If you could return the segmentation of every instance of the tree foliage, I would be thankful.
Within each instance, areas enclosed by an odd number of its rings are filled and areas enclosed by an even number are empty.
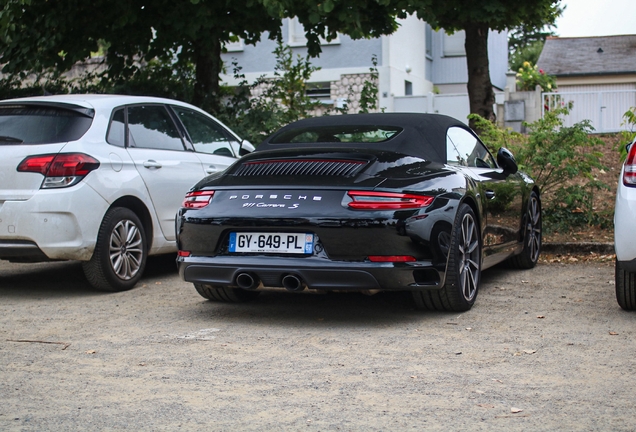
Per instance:
[[[272,39],[280,39],[282,18],[296,16],[306,29],[309,53],[316,56],[320,51],[319,36],[331,39],[339,32],[358,38],[390,33],[396,29],[395,16],[400,14],[388,0],[326,0],[320,3],[309,0],[154,0],[150,2],[143,0],[90,0],[5,0],[0,15],[0,42],[3,47],[0,57],[4,72],[15,73],[26,71],[40,72],[52,67],[60,71],[68,70],[75,63],[89,58],[93,52],[103,49],[109,69],[105,78],[130,78],[139,67],[157,59],[162,62],[170,62],[183,69],[190,65],[194,67],[195,84],[193,103],[214,112],[218,111],[220,100],[219,76],[223,69],[221,55],[225,44],[240,37],[248,44],[254,44],[265,34]]]
[[[409,0],[408,11],[417,13],[418,17],[428,22],[435,28],[442,28],[450,32],[464,30],[466,35],[465,46],[468,71],[468,91],[470,103],[470,112],[492,121],[496,118],[493,108],[495,100],[489,73],[488,46],[488,30],[502,31],[522,25],[536,28],[554,24],[560,10],[558,4],[560,0],[529,0],[521,2],[510,0],[486,0],[477,2],[470,0],[448,0],[444,1],[426,0]],[[475,127],[474,121],[470,125]]]
[[[509,69],[515,71],[519,70],[525,62],[536,65],[544,45],[546,38],[550,36],[555,36],[554,26],[549,24],[540,27],[532,26],[522,22],[522,24],[510,29],[508,37],[509,59]],[[562,14],[564,8],[558,7],[556,13],[558,17]]]
[[[294,56],[291,48],[279,43],[274,53],[277,60],[273,78],[260,77],[253,83],[248,82],[237,64],[233,63],[235,79],[240,80],[239,85],[230,90],[218,114],[219,119],[228,125],[241,136],[256,144],[281,127],[294,121],[311,116],[313,111],[317,109],[321,104],[307,96],[306,91],[308,81],[312,73],[319,69],[311,64],[309,57]]]

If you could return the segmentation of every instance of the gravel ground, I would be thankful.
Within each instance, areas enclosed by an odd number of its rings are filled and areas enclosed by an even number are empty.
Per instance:
[[[0,430],[346,430],[570,430],[634,430],[636,426],[636,398],[633,385],[636,353],[634,341],[636,314],[621,311],[614,298],[613,265],[605,263],[542,264],[530,272],[496,268],[485,271],[477,304],[469,313],[456,314],[419,312],[401,295],[315,294],[264,293],[255,303],[238,305],[216,304],[200,298],[192,286],[177,278],[171,257],[156,259],[139,288],[124,293],[102,294],[92,291],[83,278],[80,265],[73,263],[22,265],[0,263]]]

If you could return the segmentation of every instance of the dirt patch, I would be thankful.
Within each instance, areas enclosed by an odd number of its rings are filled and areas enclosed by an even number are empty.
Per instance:
[[[392,295],[263,293],[254,303],[235,305],[205,301],[166,264],[153,267],[135,290],[107,295],[94,292],[83,279],[80,265],[72,263],[13,265],[0,262],[0,431],[80,430],[191,431],[212,430],[377,431],[385,430],[472,431],[595,430],[634,431],[636,410],[632,380],[636,315],[621,311],[614,298],[613,269],[607,264],[572,263],[541,264],[528,272],[495,267],[484,272],[477,305],[467,313],[429,313],[417,311],[403,297]]]

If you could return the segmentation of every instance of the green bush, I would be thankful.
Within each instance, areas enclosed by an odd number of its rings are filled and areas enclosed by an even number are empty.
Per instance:
[[[629,126],[629,130],[621,131],[621,139],[619,144],[620,158],[621,162],[625,160],[627,156],[626,146],[631,143],[636,135],[636,107],[631,107],[623,116],[623,125]]]
[[[547,74],[536,66],[531,65],[529,61],[525,61],[519,69],[516,75],[517,79],[517,84],[520,91],[534,91],[536,86],[539,84],[544,92],[550,92],[555,91],[557,87],[556,82],[556,77]]]
[[[291,47],[279,43],[274,52],[276,56],[276,64],[273,78],[260,77],[253,83],[248,83],[237,64],[233,63],[234,77],[241,81],[237,87],[225,89],[225,101],[217,117],[242,137],[256,144],[281,127],[294,121],[312,116],[313,112],[321,106],[320,102],[311,99],[306,93],[307,87],[311,74],[320,69],[311,65],[309,57],[303,58],[299,55],[294,59]]]
[[[571,107],[567,106],[546,112],[544,117],[531,124],[526,124],[529,133],[525,135],[510,130],[498,128],[492,123],[474,114],[468,117],[474,120],[483,141],[493,153],[500,147],[509,148],[515,155],[519,168],[532,176],[541,192],[543,204],[545,226],[547,230],[563,230],[564,228],[583,224],[604,226],[611,222],[612,215],[598,214],[594,208],[594,191],[609,187],[593,178],[593,168],[603,168],[599,158],[603,155],[595,149],[602,143],[599,139],[590,135],[594,131],[589,121],[580,122],[570,127],[564,126],[562,116],[568,113]]]

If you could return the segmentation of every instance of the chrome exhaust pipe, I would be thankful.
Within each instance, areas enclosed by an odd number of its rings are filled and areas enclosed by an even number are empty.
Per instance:
[[[289,274],[282,277],[282,283],[285,289],[296,292],[303,291],[306,287],[304,283],[298,277],[294,275]]]
[[[236,285],[243,289],[249,290],[256,289],[259,284],[259,281],[249,273],[240,273],[236,279]]]

